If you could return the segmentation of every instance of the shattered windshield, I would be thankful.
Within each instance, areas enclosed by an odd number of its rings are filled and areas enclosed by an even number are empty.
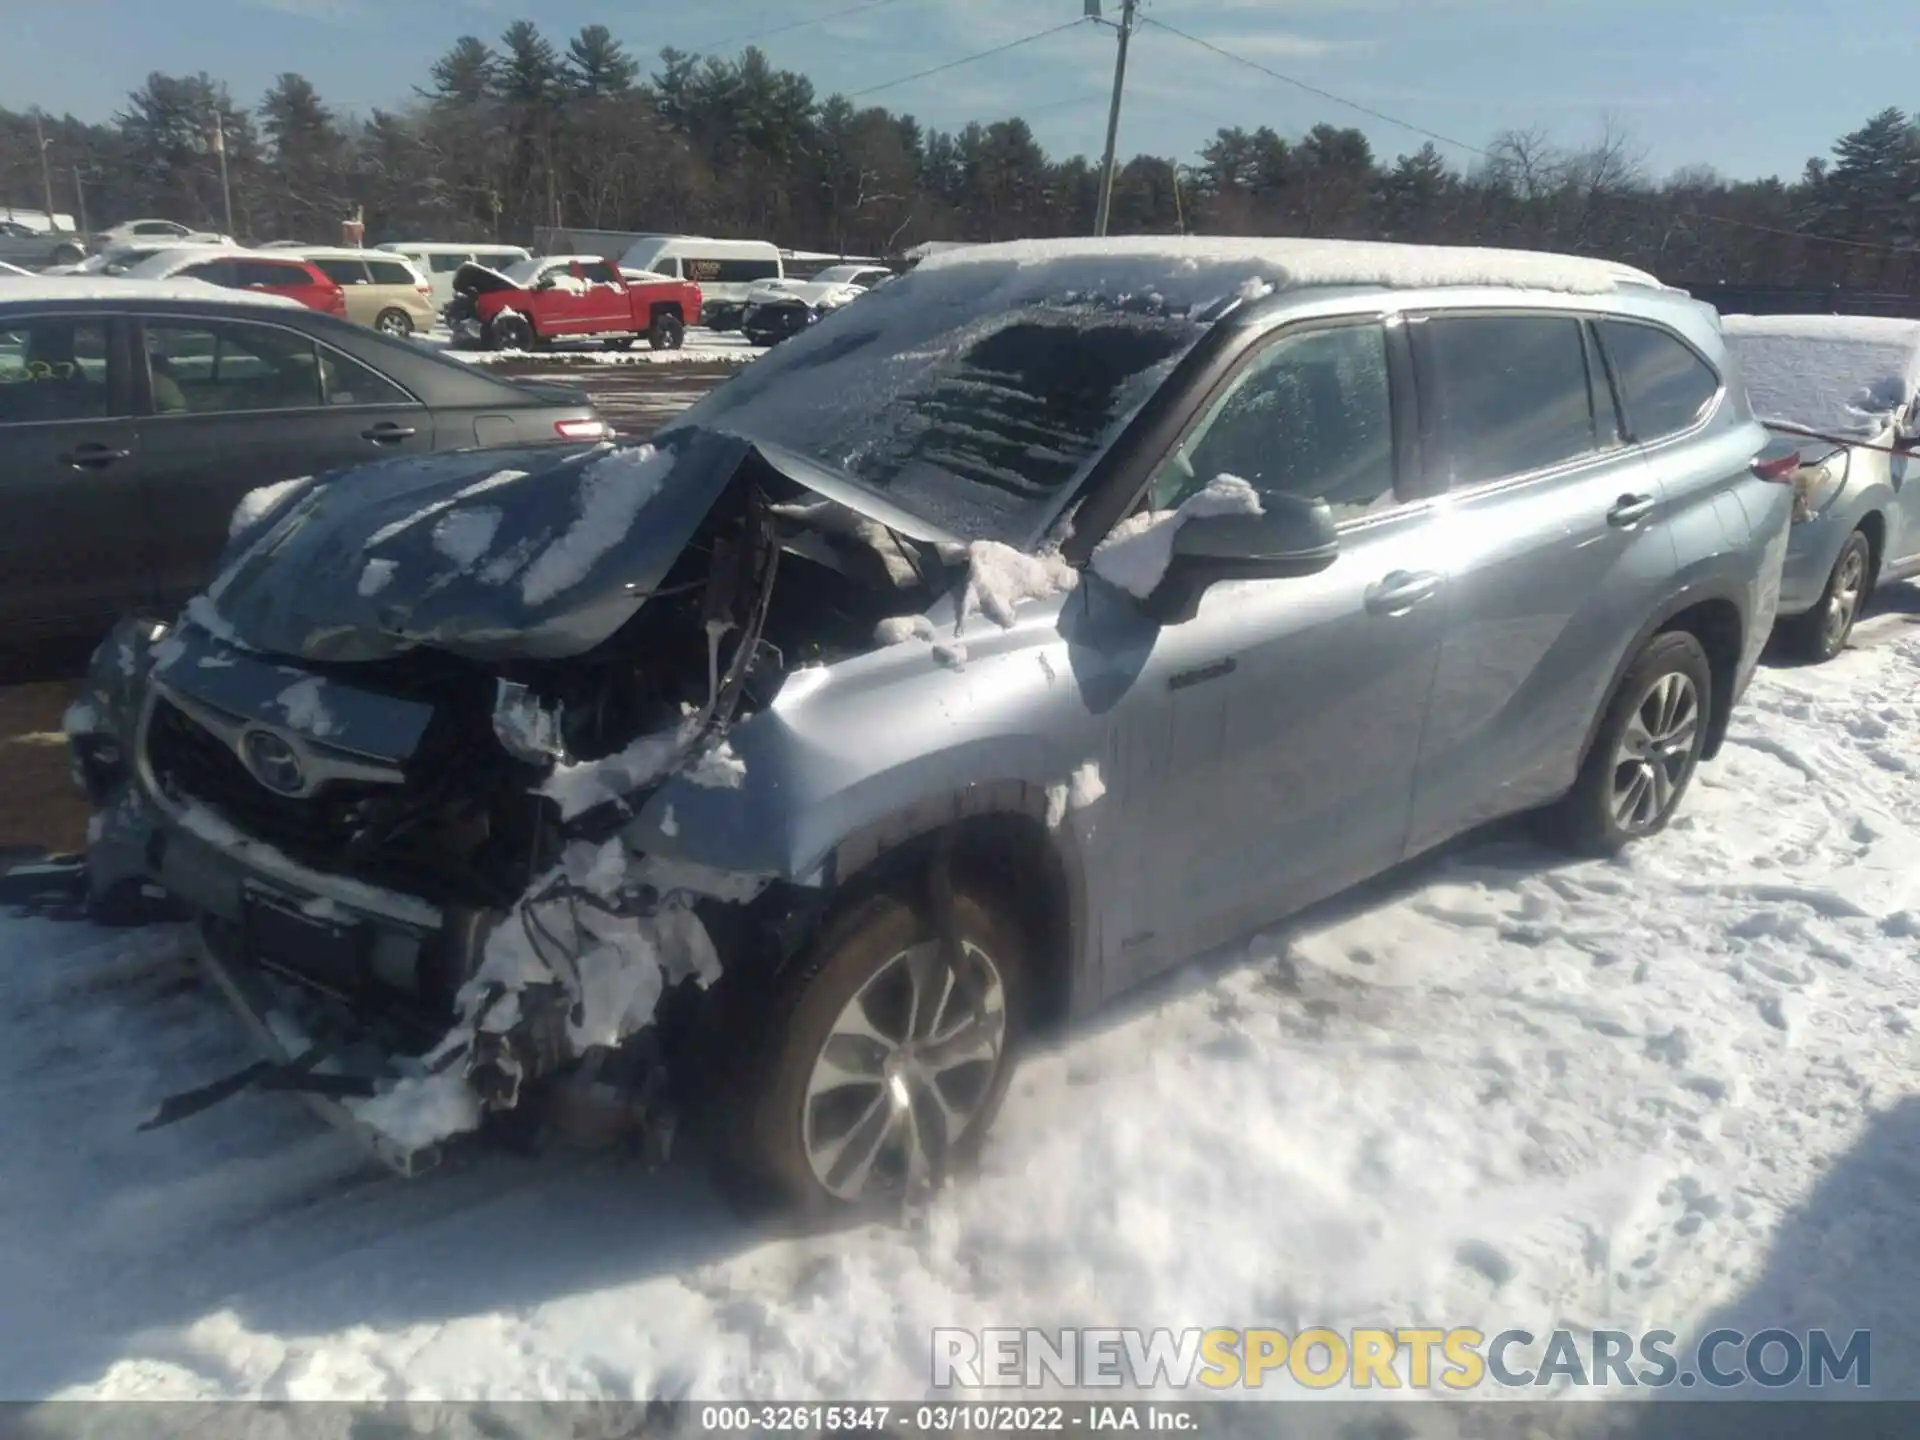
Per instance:
[[[772,351],[684,415],[681,424],[708,427],[784,449],[883,494],[888,501],[960,538],[1026,543],[1207,328],[1207,320],[1153,292],[1070,288],[1048,284],[1043,268],[977,266],[957,271],[922,271],[878,290],[828,323]]]
[[[516,261],[509,265],[499,268],[498,274],[518,285],[526,286],[532,283],[546,261],[539,258],[530,258]]]

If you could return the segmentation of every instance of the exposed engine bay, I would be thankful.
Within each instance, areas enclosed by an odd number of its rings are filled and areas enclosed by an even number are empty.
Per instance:
[[[924,610],[957,582],[966,552],[911,539],[794,483],[752,451],[662,580],[615,634],[579,657],[488,663],[425,649],[359,665],[303,664],[323,707],[330,693],[412,705],[430,716],[391,776],[333,781],[301,795],[274,794],[215,723],[217,712],[173,687],[177,666],[159,665],[142,742],[158,799],[205,839],[231,826],[233,849],[266,848],[303,874],[394,890],[437,908],[442,924],[399,945],[392,935],[371,936],[339,906],[298,891],[202,921],[230,981],[278,1010],[267,1030],[310,1037],[286,1048],[283,1066],[307,1065],[320,1089],[394,1153],[414,1157],[511,1109],[563,1073],[610,1093],[614,1110],[660,1129],[656,1015],[690,1005],[733,964],[777,963],[794,943],[794,895],[769,895],[770,879],[717,872],[632,850],[621,833],[656,787],[677,772],[737,785],[727,732],[771,702],[792,673],[872,649],[881,619]],[[316,1061],[321,1032],[380,1035],[378,1072],[342,1080],[335,1045]]]

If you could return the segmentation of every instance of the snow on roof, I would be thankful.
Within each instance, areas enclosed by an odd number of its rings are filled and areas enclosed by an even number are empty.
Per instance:
[[[1781,421],[1843,437],[1869,438],[1888,427],[1920,389],[1920,321],[1896,318],[1830,315],[1751,316],[1724,315],[1721,326],[1738,362],[1754,413],[1763,420]]]
[[[1061,282],[1103,289],[1117,282],[1131,286],[1159,284],[1163,292],[1181,280],[1235,271],[1243,278],[1261,278],[1278,289],[1338,286],[1421,288],[1448,286],[1514,287],[1582,294],[1606,293],[1627,285],[1666,289],[1653,275],[1615,262],[1543,252],[1293,238],[1179,237],[1138,236],[1101,239],[1060,239],[1017,241],[932,251],[918,268],[924,272],[974,266],[1045,266],[1059,271]]]
[[[297,300],[263,292],[234,290],[191,279],[147,279],[80,274],[70,276],[10,278],[0,294],[5,303],[74,300],[184,301],[215,301],[234,304],[303,308]]]

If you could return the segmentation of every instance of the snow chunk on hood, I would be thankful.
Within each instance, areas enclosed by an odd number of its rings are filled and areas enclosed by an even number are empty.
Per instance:
[[[444,515],[435,526],[432,537],[435,548],[443,555],[464,567],[474,565],[488,553],[502,522],[501,512],[494,509],[480,509],[471,511],[458,511]]]
[[[233,538],[262,517],[290,491],[308,482],[311,476],[304,476],[255,488],[244,495],[234,509],[229,524],[229,539]]]
[[[1893,424],[1920,389],[1920,321],[1885,317],[1831,316],[1732,316],[1723,317],[1722,329],[1739,365],[1754,413],[1764,421],[1776,421],[1845,438],[1871,439]]]
[[[378,594],[392,581],[397,569],[396,563],[392,560],[376,558],[368,561],[363,569],[356,591],[362,597],[371,597]]]
[[[977,611],[1005,629],[1015,624],[1015,607],[1023,600],[1044,599],[1072,589],[1078,584],[1078,572],[1055,551],[1032,556],[998,541],[975,541],[968,547],[969,573],[960,611],[961,622]]]
[[[296,683],[280,693],[276,702],[282,710],[287,726],[316,738],[324,738],[336,729],[335,723],[322,698],[323,680],[318,677],[310,677]]]
[[[1069,810],[1078,811],[1091,807],[1104,797],[1106,789],[1097,761],[1089,761],[1076,769],[1066,783],[1049,787],[1047,791],[1047,808],[1046,823],[1050,829],[1057,828],[1064,821]]]
[[[1260,497],[1247,480],[1223,473],[1171,510],[1141,512],[1118,524],[1095,549],[1090,561],[1095,572],[1110,583],[1142,599],[1151,595],[1161,582],[1171,562],[1175,537],[1186,519],[1197,516],[1236,514],[1259,515],[1264,512]]]
[[[708,788],[725,789],[739,789],[744,783],[747,765],[735,752],[729,740],[719,745],[707,751],[687,773],[687,780],[693,784]]]
[[[522,599],[529,606],[538,606],[585,580],[596,561],[619,543],[634,523],[643,507],[661,490],[674,465],[673,453],[648,444],[614,451],[589,465],[580,485],[577,516],[572,526],[530,564],[521,578]]]

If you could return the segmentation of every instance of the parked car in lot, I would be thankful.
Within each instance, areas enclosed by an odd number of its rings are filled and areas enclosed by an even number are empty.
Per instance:
[[[400,255],[428,276],[436,313],[444,311],[454,298],[454,277],[463,265],[476,264],[499,271],[532,258],[531,252],[521,247],[432,242],[396,242],[375,247]]]
[[[601,339],[614,348],[625,348],[644,335],[655,350],[681,348],[687,326],[701,313],[702,295],[698,287],[675,279],[634,280],[605,258],[586,256],[547,256],[521,262],[500,271],[468,264],[455,274],[456,299],[446,316],[456,344],[467,348],[526,349],[555,340]]]
[[[118,272],[123,278],[150,280],[193,279],[221,288],[288,298],[316,311],[343,318],[349,313],[342,287],[310,262],[298,257],[240,249],[230,250],[207,246],[190,246],[161,251]]]
[[[75,275],[123,276],[134,266],[156,255],[179,248],[175,246],[146,244],[117,246],[97,251],[74,263],[50,266],[39,273],[48,276]]]
[[[39,229],[14,221],[0,220],[0,260],[24,267],[38,268],[50,265],[75,263],[84,258],[85,250],[81,237],[71,233]]]
[[[1880,316],[1725,316],[1725,330],[1756,414],[1779,425],[1799,449],[1794,520],[1782,582],[1779,635],[1787,651],[1810,662],[1829,660],[1844,647],[1865,602],[1877,585],[1920,575],[1920,470],[1912,452],[1920,441],[1920,322]]]
[[[646,237],[631,246],[619,260],[622,266],[682,279],[698,286],[704,301],[698,322],[719,332],[737,329],[754,285],[784,277],[784,260],[778,248],[767,241],[721,240],[698,236],[664,235]]]
[[[208,580],[240,497],[257,487],[370,459],[476,446],[595,438],[608,432],[583,394],[567,387],[512,383],[285,300],[237,295],[197,282],[32,279],[0,285],[0,648],[15,652],[42,642],[95,638],[128,611],[171,614]]]
[[[167,631],[122,627],[72,720],[76,762],[100,811],[89,871],[96,893],[150,880],[193,908],[205,964],[295,1079],[313,1060],[291,996],[346,1034],[387,1037],[389,1061],[352,1068],[334,1118],[400,1166],[509,1110],[600,1099],[647,1126],[691,1107],[722,1162],[808,1207],[841,1208],[908,1193],[976,1152],[1026,1037],[1214,944],[1262,926],[1498,815],[1541,807],[1545,832],[1581,852],[1606,852],[1667,826],[1702,759],[1716,753],[1772,623],[1793,495],[1790,450],[1771,446],[1730,375],[1714,313],[1635,270],[1547,255],[1297,241],[1156,239],[987,246],[933,259],[739,373],[644,447],[373,466],[289,489],[239,527],[214,585]]]
[[[432,327],[438,317],[438,308],[433,302],[431,286],[424,275],[402,256],[334,247],[312,247],[293,251],[342,288],[348,318],[401,339]]]
[[[206,244],[234,247],[237,243],[232,237],[218,232],[198,230],[171,220],[150,217],[131,220],[96,233],[92,239],[92,248],[97,251],[127,245],[143,245],[159,247],[174,247],[183,245]]]
[[[784,340],[895,277],[886,267],[847,265],[826,268],[807,281],[786,279],[762,282],[751,289],[739,324],[743,336],[755,345],[769,346]]]

